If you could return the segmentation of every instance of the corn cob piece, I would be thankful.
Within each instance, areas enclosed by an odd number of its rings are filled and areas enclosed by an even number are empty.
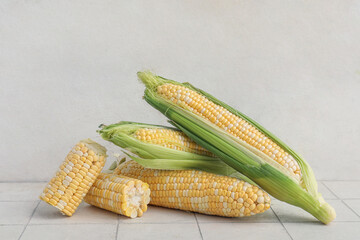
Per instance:
[[[233,178],[195,170],[158,170],[146,168],[132,160],[119,165],[115,170],[113,174],[119,174],[139,179],[148,183],[151,191],[151,199],[150,204],[158,206],[197,212],[212,215],[231,217],[238,217],[249,216],[264,212],[270,208],[270,198],[267,193],[255,186],[243,181]]]
[[[78,206],[99,174],[105,164],[106,150],[103,146],[89,139],[81,141],[75,145],[69,153],[57,172],[55,177],[53,177],[45,188],[40,196],[40,199],[60,210],[61,213],[71,217]]]
[[[150,190],[148,184],[136,179],[120,175],[116,176],[111,174],[100,173],[97,179],[83,200],[87,203],[128,217],[133,218],[142,216],[147,209],[147,205],[150,200]]]
[[[183,84],[157,76],[148,72],[139,72],[138,76],[146,86],[144,99],[151,105],[171,119],[173,124],[200,145],[214,153],[230,166],[248,177],[270,194],[279,199],[302,208],[310,213],[324,223],[330,223],[336,216],[334,209],[324,200],[318,192],[316,179],[308,163],[284,143],[271,133],[253,120],[207,93],[187,83]]]

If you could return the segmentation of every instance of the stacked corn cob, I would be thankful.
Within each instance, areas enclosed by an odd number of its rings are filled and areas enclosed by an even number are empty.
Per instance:
[[[187,83],[183,84],[157,76],[148,72],[139,72],[138,76],[146,86],[144,99],[151,105],[168,117],[173,125],[182,131],[172,128],[154,125],[126,122],[105,126],[99,131],[103,138],[137,155],[130,157],[134,160],[119,165],[112,174],[99,174],[104,164],[106,151],[103,147],[89,140],[81,141],[69,154],[57,174],[45,189],[40,198],[59,209],[62,213],[71,216],[83,198],[92,205],[134,218],[146,211],[148,202],[155,205],[215,215],[232,217],[237,216],[248,216],[263,212],[270,207],[270,198],[263,189],[278,199],[302,208],[310,213],[324,223],[330,223],[335,217],[335,211],[318,193],[316,180],[308,163],[279,139],[253,120],[203,91]]]
[[[119,174],[139,179],[148,183],[151,190],[151,200],[150,204],[165,207],[197,212],[212,215],[231,217],[238,217],[249,216],[261,213],[270,208],[270,198],[267,193],[257,187],[239,179],[193,170],[158,170],[145,168],[134,161],[129,161],[119,165],[115,170],[113,174]]]
[[[100,172],[103,167],[105,162],[106,152],[105,148],[89,139],[83,140],[74,146],[57,172],[55,177],[51,179],[49,183],[41,195],[40,199],[52,205],[60,210],[64,214],[71,216],[81,202]]]
[[[107,126],[102,125],[102,129],[99,131],[102,137],[144,158],[130,156],[142,165],[132,161],[121,164],[114,170],[114,174],[119,174],[139,179],[148,183],[151,190],[151,199],[150,204],[160,206],[221,216],[236,217],[248,216],[263,212],[270,208],[270,198],[264,191],[246,181],[242,180],[243,176],[224,164],[211,153],[198,145],[177,129],[162,126],[131,122],[121,122]],[[184,169],[197,169],[207,171],[186,170]],[[208,167],[211,162],[213,167]],[[228,176],[238,177],[237,179]],[[212,174],[207,172],[217,173]]]
[[[85,197],[85,202],[98,207],[123,215],[133,218],[142,216],[147,209],[147,205],[150,200],[150,190],[148,184],[136,179],[121,175],[117,176],[110,174],[101,173]]]
[[[132,156],[130,157],[142,165],[151,168],[173,170],[196,169],[228,176],[232,174],[237,176],[241,176],[236,170],[232,169],[211,153],[198,145],[180,131],[176,129],[163,126],[132,122],[120,122],[109,126],[101,125],[102,129],[98,131],[103,138],[141,157],[139,158]]]
[[[146,211],[149,201],[150,191],[148,185],[139,180],[130,178],[125,176],[116,176],[100,173],[104,165],[106,156],[106,149],[102,146],[91,140],[83,140],[76,144],[67,156],[60,168],[55,177],[51,179],[41,195],[40,199],[59,209],[64,214],[71,217],[85,196],[86,202],[95,206],[102,208],[133,218],[141,215]]]
[[[253,120],[207,93],[187,83],[183,84],[157,76],[149,72],[139,72],[138,76],[146,86],[144,98],[148,103],[161,112],[172,121],[172,123],[198,144],[209,150],[230,166],[248,177],[273,196],[281,200],[302,208],[310,213],[324,223],[330,223],[335,217],[335,211],[321,196],[317,190],[317,183],[313,173],[308,163],[275,136]]]

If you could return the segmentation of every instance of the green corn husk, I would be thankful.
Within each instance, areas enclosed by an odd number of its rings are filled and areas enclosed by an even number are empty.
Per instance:
[[[123,121],[109,126],[100,125],[101,130],[98,131],[102,138],[113,143],[130,152],[137,155],[137,156],[127,154],[132,159],[147,168],[170,170],[185,170],[192,169],[204,171],[226,176],[233,177],[246,181],[254,185],[257,185],[248,178],[226,164],[218,158],[169,148],[154,144],[144,142],[138,139],[133,135],[138,129],[143,128],[152,129],[156,128],[165,129],[178,130],[173,128],[157,125],[153,125],[141,123]],[[109,170],[115,169],[117,164],[113,163]]]
[[[230,166],[249,178],[271,195],[280,200],[299,207],[308,212],[325,224],[329,223],[335,218],[336,214],[334,210],[323,198],[317,189],[317,183],[312,170],[306,161],[303,159],[279,139],[253,120],[207,93],[194,87],[188,83],[183,84],[157,76],[149,72],[139,72],[138,77],[146,86],[144,98],[148,103],[161,112],[170,119],[172,124],[176,126],[197,143],[215,154]],[[218,105],[220,105],[235,115],[245,119],[259,130],[267,137],[276,143],[291,155],[296,160],[300,167],[302,175],[302,179],[298,179],[289,171],[260,151],[228,133],[209,121],[193,113],[189,110],[176,105],[157,93],[157,87],[167,83],[184,86],[206,97]]]

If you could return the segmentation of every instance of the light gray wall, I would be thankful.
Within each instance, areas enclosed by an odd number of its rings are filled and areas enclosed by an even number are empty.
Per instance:
[[[166,123],[166,119],[142,100],[143,87],[135,77],[138,70],[151,69],[160,75],[180,81],[188,81],[209,92],[257,120],[281,138],[305,157],[314,169],[318,179],[360,179],[359,145],[360,141],[359,113],[360,71],[360,2],[347,0],[289,1],[216,1],[212,0],[190,1],[149,0],[139,1],[42,1],[19,1],[1,0],[0,6],[0,181],[48,180],[62,161],[73,144],[79,140],[88,137],[99,139],[95,131],[100,123],[112,123],[122,120],[130,120],[161,124]]]

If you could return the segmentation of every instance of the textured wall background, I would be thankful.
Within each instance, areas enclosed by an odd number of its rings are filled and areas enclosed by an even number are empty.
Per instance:
[[[48,180],[72,146],[80,139],[97,136],[95,131],[100,123],[112,123],[121,120],[130,120],[162,124],[166,123],[165,118],[142,100],[143,86],[137,81],[136,74],[138,70],[150,69],[163,76],[181,81],[189,81],[209,92],[257,120],[302,154],[311,164],[318,178],[323,180],[354,179],[359,180],[360,160],[358,155],[360,138],[359,112],[360,96],[360,2],[347,0],[289,1],[220,1],[211,0],[189,1],[150,0],[138,1],[84,1],[12,1],[2,0],[0,6],[0,181]]]

